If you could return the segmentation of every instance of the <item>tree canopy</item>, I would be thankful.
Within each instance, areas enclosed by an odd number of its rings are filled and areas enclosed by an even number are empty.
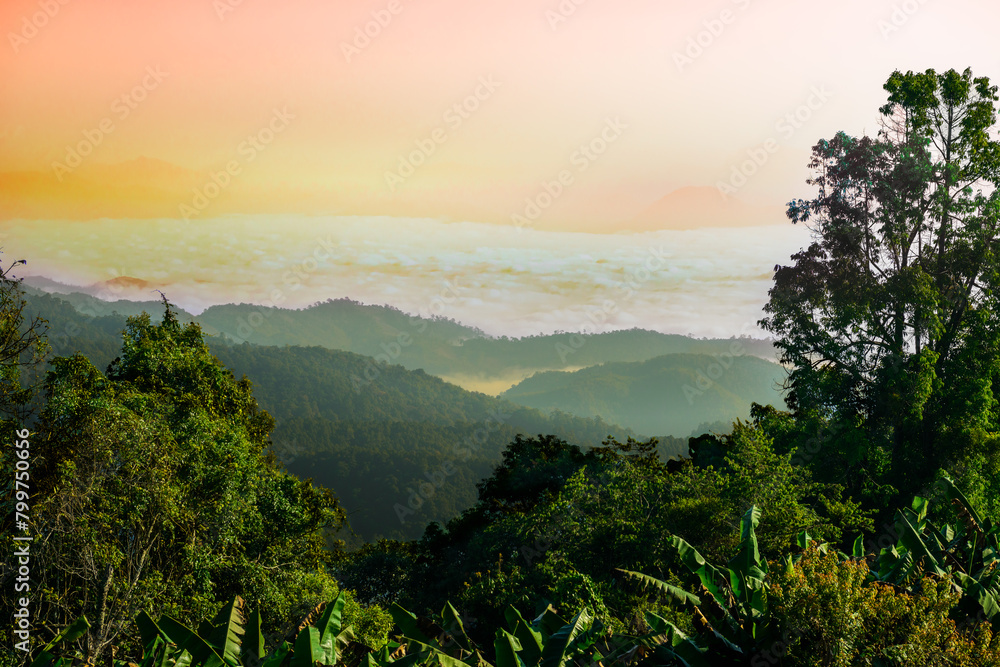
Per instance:
[[[778,267],[761,326],[776,335],[782,361],[791,366],[789,404],[797,416],[821,420],[835,428],[837,447],[826,447],[821,459],[856,490],[886,496],[919,487],[936,468],[933,461],[952,458],[984,432],[998,425],[997,391],[1000,387],[1000,192],[1000,143],[991,135],[996,123],[997,87],[967,71],[928,72],[894,72],[884,85],[889,98],[880,111],[885,121],[877,137],[852,137],[843,132],[814,146],[810,165],[815,175],[807,182],[819,189],[814,199],[791,201],[787,214],[793,223],[809,224],[815,238],[810,246],[792,257],[794,264]]]
[[[327,531],[340,528],[346,516],[333,494],[283,472],[266,453],[274,420],[257,406],[249,380],[238,380],[211,355],[196,324],[181,325],[167,303],[162,324],[152,324],[148,315],[130,318],[123,334],[122,352],[103,374],[81,355],[54,359],[45,383],[45,403],[33,441],[37,453],[33,467],[33,554],[44,567],[37,568],[37,623],[62,628],[82,614],[93,620],[85,640],[86,656],[96,658],[120,642],[140,611],[202,620],[236,594],[265,608],[265,628],[274,633],[319,602],[334,598],[339,587],[325,568],[336,555],[336,545],[327,543]]]

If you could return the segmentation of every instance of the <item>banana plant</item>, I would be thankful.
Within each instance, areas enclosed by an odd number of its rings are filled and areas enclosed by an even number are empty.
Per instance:
[[[285,641],[269,656],[261,663],[261,667],[312,667],[319,665],[326,667],[342,664],[342,658],[347,648],[356,638],[352,627],[343,625],[343,612],[346,602],[345,594],[341,592],[337,599],[329,604],[319,606],[303,620],[299,627],[293,645]]]
[[[620,570],[644,585],[654,587],[680,601],[693,606],[693,622],[699,633],[696,638],[690,638],[673,625],[657,617],[646,619],[655,633],[666,636],[668,643],[661,644],[657,651],[661,658],[670,658],[693,666],[723,664],[727,661],[738,662],[745,661],[770,639],[770,620],[766,600],[767,562],[760,557],[755,531],[760,519],[760,509],[753,505],[740,520],[741,542],[737,553],[723,568],[713,566],[692,546],[680,537],[673,535],[668,544],[685,567],[698,578],[701,595],[693,594],[644,574]]]
[[[238,667],[251,659],[259,660],[263,652],[263,640],[260,629],[260,612],[250,613],[244,600],[237,595],[230,603],[223,607],[212,621],[202,623],[197,632],[164,614],[157,622],[142,611],[136,621],[145,650],[141,667],[166,667],[171,664],[180,667]],[[125,667],[126,663],[118,663],[118,667]]]
[[[377,654],[370,654],[365,658],[369,667],[392,665],[403,667],[411,665],[439,665],[443,667],[460,667],[464,665],[488,665],[480,650],[468,636],[462,618],[450,602],[446,603],[440,614],[432,618],[419,618],[396,603],[388,610],[401,632],[402,643],[392,643]]]
[[[144,649],[142,661],[138,664],[115,660],[115,667],[305,667],[331,667],[342,664],[345,650],[355,639],[351,626],[343,627],[343,614],[346,598],[343,592],[331,603],[317,606],[298,627],[293,644],[286,641],[265,657],[259,609],[251,612],[243,599],[238,596],[220,610],[213,620],[202,623],[196,632],[165,614],[155,621],[144,611],[135,619]],[[53,652],[56,648],[74,641],[87,632],[89,624],[83,616],[62,632],[36,656],[30,667],[69,667],[74,658],[55,656]]]
[[[60,632],[53,640],[43,647],[30,663],[30,667],[68,667],[76,662],[77,658],[66,656],[58,656],[53,652],[64,645],[72,643],[86,634],[90,627],[89,622],[82,616]]]
[[[493,644],[496,667],[561,667],[582,661],[610,664],[633,648],[626,637],[611,638],[605,626],[584,609],[567,622],[549,605],[538,617],[529,622],[512,606],[504,613],[508,628],[497,628]],[[435,665],[441,667],[492,667],[483,656],[484,652],[467,636],[459,614],[449,602],[435,618],[420,618],[398,605],[391,607],[390,612],[401,631],[401,643],[386,648],[379,654],[370,654],[367,658],[367,667],[403,667]]]
[[[261,634],[259,612],[250,613],[244,600],[237,595],[230,603],[223,607],[212,621],[202,623],[196,632],[165,614],[155,621],[144,612],[140,613],[136,621],[144,647],[144,653],[140,667],[240,667],[248,661],[258,661],[263,653],[263,638]],[[116,661],[116,667],[128,667],[129,663]]]
[[[873,579],[904,586],[927,574],[943,577],[950,576],[955,587],[978,606],[986,619],[990,621],[996,630],[1000,628],[1000,546],[998,539],[1000,528],[978,514],[969,501],[948,476],[944,475],[938,484],[944,495],[956,509],[962,524],[957,526],[946,524],[938,527],[928,519],[929,500],[916,496],[910,507],[898,510],[895,525],[898,543],[880,551],[872,571]]]

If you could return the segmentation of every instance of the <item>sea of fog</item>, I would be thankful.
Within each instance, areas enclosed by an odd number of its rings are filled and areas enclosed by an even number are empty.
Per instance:
[[[518,336],[559,331],[603,331],[632,327],[709,337],[756,333],[775,265],[788,262],[791,254],[809,243],[809,230],[795,225],[621,234],[565,233],[478,223],[446,223],[429,219],[263,215],[243,215],[201,220],[10,221],[0,224],[5,266],[12,258],[29,260],[19,275],[45,276],[64,283],[85,286],[113,281],[102,296],[146,300],[160,298],[153,290],[162,289],[175,304],[196,313],[213,304],[250,303],[299,308],[332,298],[348,297],[369,304],[389,304],[407,312],[451,318],[496,335]],[[148,282],[122,288],[124,276]]]

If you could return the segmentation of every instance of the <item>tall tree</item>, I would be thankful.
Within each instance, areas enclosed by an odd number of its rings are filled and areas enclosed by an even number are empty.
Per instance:
[[[26,303],[20,279],[15,277],[13,271],[19,265],[25,264],[25,260],[18,260],[6,267],[0,266],[0,429],[5,442],[12,440],[14,431],[25,427],[31,416],[34,391],[34,380],[48,350],[45,334],[47,330],[46,321],[36,316],[29,316],[26,312]]]
[[[793,256],[793,265],[778,267],[761,326],[776,335],[783,362],[791,366],[789,406],[800,415],[834,424],[836,434],[822,458],[856,487],[885,493],[919,486],[938,460],[945,460],[979,431],[997,428],[1000,366],[1000,194],[1000,144],[991,136],[996,122],[997,87],[986,78],[973,78],[971,71],[928,72],[894,72],[884,85],[889,99],[880,109],[884,122],[877,138],[837,135],[814,145],[810,166],[815,174],[808,182],[819,189],[814,199],[791,201],[787,213],[792,222],[808,224],[815,237],[810,247]]]
[[[325,569],[331,557],[323,530],[340,528],[346,516],[332,494],[280,471],[266,453],[273,420],[257,407],[249,380],[238,380],[211,355],[196,324],[182,326],[168,303],[162,323],[154,326],[147,315],[129,319],[120,355],[103,374],[81,355],[54,359],[45,384],[45,404],[32,445],[37,452],[33,467],[32,548],[35,627],[62,628],[83,613],[92,624],[82,646],[87,657],[96,660],[128,636],[137,612],[168,613],[195,624],[237,593],[264,611],[266,624],[274,631],[312,605],[336,596],[337,586]]]
[[[47,325],[43,319],[28,315],[21,280],[14,276],[14,269],[25,262],[19,259],[5,267],[0,263],[0,444],[0,490],[0,542],[4,551],[4,558],[0,560],[0,583],[3,587],[0,597],[0,612],[6,620],[12,618],[16,600],[24,596],[15,591],[15,581],[20,565],[19,558],[12,555],[17,547],[23,547],[25,543],[14,543],[16,511],[24,512],[26,495],[30,490],[30,471],[22,466],[31,464],[18,456],[31,456],[30,439],[24,437],[33,420],[35,388],[48,347],[45,337]],[[8,657],[4,655],[14,644],[9,627],[4,633],[5,647],[0,649],[0,663]]]

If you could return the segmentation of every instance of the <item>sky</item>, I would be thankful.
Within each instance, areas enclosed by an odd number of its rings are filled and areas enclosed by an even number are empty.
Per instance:
[[[102,120],[115,126],[83,161],[84,167],[152,157],[189,170],[219,170],[234,159],[240,162],[239,184],[246,188],[281,188],[314,198],[331,213],[415,215],[457,219],[505,219],[518,212],[563,170],[574,170],[574,185],[545,212],[554,229],[629,219],[677,188],[731,182],[735,168],[771,138],[778,147],[737,192],[743,200],[778,206],[803,192],[809,146],[841,129],[855,134],[876,132],[882,84],[893,69],[972,68],[976,74],[1000,76],[994,30],[1000,11],[995,3],[927,0],[814,3],[773,0],[723,0],[701,3],[640,0],[510,0],[492,3],[463,0],[179,0],[168,2],[113,0],[5,0],[0,7],[6,46],[0,49],[0,171],[54,171],[68,160],[69,148],[99,134]],[[620,135],[592,160],[579,149],[599,139],[609,120],[621,122]],[[263,131],[271,141],[258,151],[244,142]],[[289,117],[281,131],[268,136],[276,111]]]
[[[783,203],[811,192],[805,183],[810,146],[842,129],[852,134],[877,133],[884,81],[894,70],[965,69],[1000,80],[1000,58],[994,34],[1000,10],[992,1],[848,0],[831,4],[769,0],[716,0],[702,3],[643,0],[171,0],[4,0],[0,10],[0,223],[9,248],[34,257],[65,279],[107,274],[120,260],[43,244],[29,226],[52,231],[103,219],[129,220],[155,244],[153,219],[209,226],[228,215],[260,216],[257,224],[275,225],[275,215],[324,216],[329,226],[349,228],[357,217],[518,225],[519,219],[534,231],[571,233],[656,232],[628,224],[677,192],[712,192],[747,207],[719,209],[737,227],[751,207],[759,220],[784,224]],[[708,213],[687,227],[719,225]],[[94,232],[88,241],[95,247],[115,241]],[[768,268],[783,257],[764,253],[759,266]]]

